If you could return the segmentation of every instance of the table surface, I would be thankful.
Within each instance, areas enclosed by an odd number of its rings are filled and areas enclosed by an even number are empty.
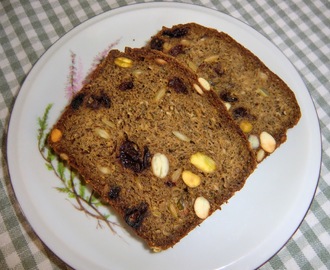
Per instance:
[[[278,0],[260,0],[256,1],[244,0],[185,0],[180,2],[200,5],[220,11],[243,21],[264,35],[278,47],[294,65],[305,82],[315,105],[319,119],[322,135],[322,164],[318,186],[311,206],[305,218],[296,232],[282,249],[260,268],[263,269],[330,269],[330,104],[330,2],[326,0]],[[1,150],[0,191],[0,269],[63,269],[70,268],[40,241],[25,218],[14,195],[10,180],[6,158],[6,137],[10,116],[16,97],[25,78],[39,57],[56,41],[74,27],[94,16],[112,9],[145,1],[123,0],[67,0],[30,0],[0,0],[0,78],[1,92],[0,103],[2,152]]]

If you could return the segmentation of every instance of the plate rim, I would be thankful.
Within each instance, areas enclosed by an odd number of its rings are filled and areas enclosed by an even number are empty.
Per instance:
[[[10,145],[14,145],[10,136],[13,132],[13,115],[17,115],[17,111],[20,104],[24,99],[23,94],[28,94],[27,90],[21,94],[21,90],[25,88],[34,77],[37,72],[38,68],[43,66],[47,61],[47,56],[50,56],[67,40],[81,31],[83,31],[83,27],[96,23],[112,16],[124,13],[130,10],[141,9],[153,7],[159,8],[168,7],[187,7],[201,12],[205,11],[220,14],[247,27],[252,29],[262,36],[270,43],[289,61],[304,85],[306,89],[313,106],[317,122],[319,138],[318,137],[319,147],[319,163],[317,175],[317,180],[314,187],[313,194],[310,199],[309,205],[305,212],[305,213],[300,222],[285,243],[270,257],[259,266],[264,265],[269,260],[277,254],[287,243],[302,224],[311,206],[319,183],[322,160],[322,137],[320,125],[315,105],[311,95],[302,77],[288,57],[272,42],[264,35],[248,24],[222,11],[196,4],[172,2],[152,2],[148,3],[138,3],[130,4],[106,11],[92,17],[80,23],[58,38],[38,59],[33,65],[25,77],[25,78],[13,103],[12,109],[10,113],[9,118],[7,137],[7,153],[6,157],[11,186],[12,186],[14,195],[21,211],[36,235],[53,253],[70,266],[72,264],[68,261],[63,259],[63,256],[59,256],[50,246],[38,233],[28,217],[22,207],[12,180],[12,173],[13,167],[10,156]]]

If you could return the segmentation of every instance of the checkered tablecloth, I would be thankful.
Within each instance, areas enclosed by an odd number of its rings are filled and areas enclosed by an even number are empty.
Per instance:
[[[261,267],[261,269],[330,269],[330,103],[330,4],[329,0],[226,0],[184,0],[183,2],[201,5],[226,13],[248,24],[263,34],[280,48],[298,70],[312,96],[319,117],[323,144],[321,174],[313,202],[304,220],[296,232],[283,248],[272,258]],[[0,269],[65,269],[69,267],[52,253],[39,239],[33,231],[21,211],[11,185],[6,158],[6,137],[10,115],[16,97],[24,80],[36,61],[50,46],[71,29],[93,16],[115,8],[145,1],[143,0],[42,0],[0,0],[0,103],[1,127],[0,212]]]

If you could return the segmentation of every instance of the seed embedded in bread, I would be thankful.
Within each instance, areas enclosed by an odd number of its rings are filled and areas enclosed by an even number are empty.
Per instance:
[[[197,93],[199,93],[201,95],[205,94],[204,93],[200,86],[198,84],[194,84],[193,86]]]
[[[257,158],[257,162],[261,162],[265,157],[265,151],[263,149],[259,149],[257,153],[256,160]]]
[[[204,90],[209,91],[211,90],[211,87],[208,81],[205,79],[201,77],[200,78],[199,76],[198,81],[203,88]]]
[[[160,65],[164,65],[168,63],[163,59],[161,58],[157,58],[156,60],[155,58],[155,62]]]
[[[133,63],[134,62],[130,59],[125,57],[119,57],[115,59],[114,62],[117,66],[124,68],[128,68],[132,67]]]
[[[159,177],[160,178],[165,178],[167,175],[169,171],[169,162],[167,158],[164,154],[158,153],[156,153],[152,158],[151,162],[152,170],[155,176]]]
[[[242,120],[239,125],[241,129],[244,133],[250,133],[252,131],[253,127],[253,125],[247,120]]]
[[[196,198],[194,205],[194,210],[197,216],[201,219],[206,219],[209,215],[210,207],[210,205],[209,201],[205,198],[201,196],[201,197]]]
[[[173,133],[172,131],[173,135],[175,135],[178,139],[186,142],[190,142],[191,141],[189,137],[182,133],[178,131],[173,131]]]
[[[110,174],[111,172],[110,168],[105,166],[97,166],[98,170],[103,174]]]
[[[258,148],[260,144],[259,141],[258,136],[251,134],[250,136],[249,134],[248,140],[252,149],[256,149]]]
[[[173,183],[176,183],[179,179],[181,175],[183,169],[181,168],[180,168],[176,170],[172,173],[171,180]]]
[[[214,160],[210,157],[200,152],[197,152],[190,157],[190,162],[197,168],[202,171],[206,173],[210,173],[215,171],[216,169],[216,164]]]
[[[95,130],[96,134],[102,138],[106,139],[110,139],[110,135],[106,130],[99,128],[95,128]]]
[[[182,173],[182,178],[184,182],[188,187],[193,188],[198,187],[201,183],[201,177],[194,173],[188,170],[184,170]]]
[[[271,153],[276,149],[276,142],[272,135],[271,135],[267,132],[263,131],[260,135],[260,144],[261,146],[266,152]]]

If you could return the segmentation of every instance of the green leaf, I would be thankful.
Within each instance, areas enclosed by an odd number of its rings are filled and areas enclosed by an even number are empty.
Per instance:
[[[60,178],[64,180],[64,175],[65,167],[63,163],[64,162],[59,161],[57,165],[57,171],[60,177]]]
[[[79,194],[83,199],[85,197],[86,189],[86,187],[85,186],[81,184],[79,188]]]
[[[70,193],[71,192],[70,189],[69,189],[65,187],[56,187],[55,189],[60,192],[63,193]]]
[[[73,192],[69,192],[68,195],[69,198],[75,198],[76,196]]]
[[[51,149],[46,149],[48,150],[47,153],[47,160],[51,162],[55,159],[56,155],[54,153]]]
[[[109,214],[105,214],[103,215],[106,220],[112,215]]]
[[[104,206],[104,204],[100,202],[95,202],[97,203],[92,203],[97,207]]]
[[[92,204],[95,204],[101,202],[94,196],[92,196],[90,200]]]
[[[76,176],[75,172],[71,170],[70,169],[70,174],[72,179],[74,179]]]
[[[53,168],[51,164],[49,163],[45,163],[46,168],[51,171],[53,170]]]
[[[75,189],[74,188],[74,184],[73,186],[71,180],[67,180],[66,183],[67,187],[71,190]]]
[[[49,112],[53,105],[52,103],[50,104],[48,104],[46,108],[42,117],[37,119],[39,127],[38,132],[38,137],[37,135],[39,146],[42,144],[42,139],[44,138],[45,134],[45,130],[46,130],[48,126],[48,122]]]

